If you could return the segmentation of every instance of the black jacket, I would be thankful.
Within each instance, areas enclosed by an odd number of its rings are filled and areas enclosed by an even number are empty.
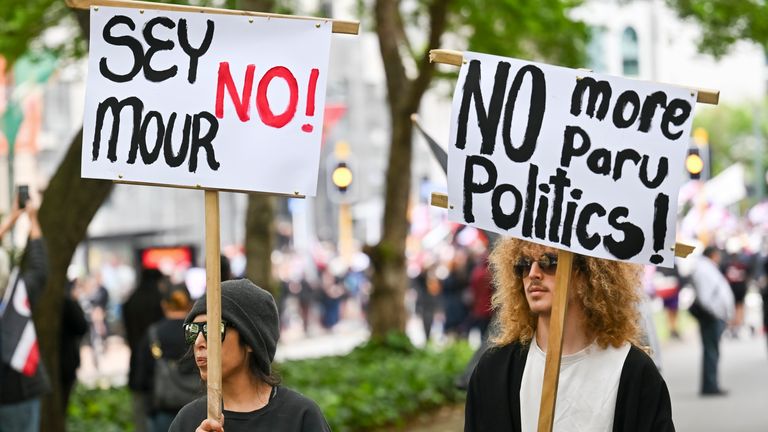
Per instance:
[[[0,404],[12,404],[38,397],[50,391],[50,382],[44,365],[41,360],[34,376],[28,377],[14,370],[10,366],[0,362]],[[48,273],[48,256],[44,240],[40,238],[28,241],[23,270],[21,274],[27,289],[29,300],[33,310],[45,289]]]
[[[523,346],[519,342],[501,347],[489,349],[482,357],[470,380],[465,411],[465,432],[520,432],[521,428],[519,392],[528,352],[529,345]],[[672,420],[670,396],[666,385],[649,355],[633,345],[624,363],[620,377],[613,427],[613,432],[672,432],[675,430]]]

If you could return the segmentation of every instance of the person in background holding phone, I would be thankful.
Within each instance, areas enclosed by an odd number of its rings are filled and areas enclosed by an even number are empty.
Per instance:
[[[30,197],[29,194],[29,189],[27,185],[19,185],[17,188],[17,202],[19,206],[19,209],[25,209],[27,203]]]
[[[674,431],[669,392],[652,359],[636,345],[640,333],[638,312],[640,269],[637,265],[575,254],[563,331],[561,366],[553,430],[574,431],[578,430],[640,432]],[[465,411],[465,431],[537,431],[538,420],[552,308],[556,287],[557,250],[519,239],[504,239],[498,243],[490,257],[496,288],[492,301],[498,327],[491,340],[492,346],[481,358],[470,380]]]
[[[0,264],[0,299],[4,299],[0,309],[0,346],[2,352],[0,364],[0,432],[39,432],[41,396],[50,391],[50,380],[42,362],[36,363],[34,356],[28,356],[23,369],[19,370],[18,365],[13,361],[7,361],[20,351],[23,341],[28,340],[27,324],[29,315],[43,294],[48,274],[48,258],[45,244],[37,215],[37,206],[27,199],[19,206],[19,196],[10,214],[0,226],[0,237],[10,230],[23,212],[19,207],[24,207],[29,220],[29,237],[17,282],[8,279],[13,275],[10,271],[9,260]],[[27,301],[15,301],[23,292],[18,289],[23,285],[26,289]]]

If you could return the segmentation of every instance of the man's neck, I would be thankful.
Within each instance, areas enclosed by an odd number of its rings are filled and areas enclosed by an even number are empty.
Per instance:
[[[592,343],[593,338],[588,335],[586,330],[584,314],[580,307],[576,305],[569,305],[567,310],[563,327],[562,355],[567,355],[576,353],[584,349]],[[536,338],[536,342],[543,352],[547,352],[550,332],[550,323],[551,319],[550,314],[540,314],[537,321]]]

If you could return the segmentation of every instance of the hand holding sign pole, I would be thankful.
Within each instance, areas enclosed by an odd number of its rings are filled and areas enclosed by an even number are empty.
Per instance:
[[[433,50],[432,60],[462,66],[454,97],[448,163],[448,197],[442,201],[453,221],[523,239],[558,249],[558,263],[539,418],[539,431],[551,431],[554,420],[563,331],[574,252],[601,258],[672,267],[674,255],[682,253],[683,245],[675,245],[676,196],[683,177],[683,159],[688,146],[693,106],[697,100],[716,103],[717,93],[633,80],[483,54]]]
[[[85,108],[81,176],[118,182],[205,190],[207,300],[207,321],[212,335],[221,332],[220,223],[218,194],[219,190],[254,192],[301,197],[315,195],[323,119],[324,106],[331,32],[357,34],[359,23],[125,0],[71,1],[67,4],[79,8],[91,7],[89,67]],[[221,338],[207,338],[208,419],[222,419]]]

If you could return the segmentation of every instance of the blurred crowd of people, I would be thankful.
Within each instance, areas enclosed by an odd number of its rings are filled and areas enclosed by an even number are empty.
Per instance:
[[[472,328],[480,331],[481,339],[485,339],[492,317],[490,304],[493,291],[491,276],[488,266],[488,249],[489,239],[482,233],[472,228],[457,229],[435,248],[423,249],[409,260],[408,273],[411,280],[413,311],[421,318],[426,341],[430,340],[436,327],[440,329],[443,336],[454,338],[467,338]]]

